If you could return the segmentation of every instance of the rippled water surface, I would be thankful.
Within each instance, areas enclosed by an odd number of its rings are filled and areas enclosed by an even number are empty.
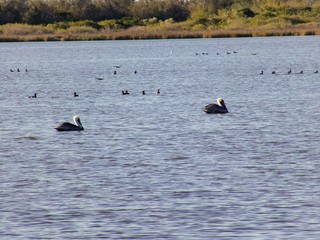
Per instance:
[[[71,42],[20,43],[0,43],[0,136],[0,239],[266,239],[319,239],[320,233],[320,139],[320,74],[313,73],[320,68],[320,37],[300,37],[175,40]],[[57,132],[54,128],[60,121],[71,121],[75,114],[79,114],[85,130],[81,132]],[[228,115],[206,115],[201,109],[207,104],[215,102],[217,97],[223,97],[229,110]],[[121,90],[128,90],[130,95],[122,96]],[[94,76],[102,76],[105,80],[97,80]],[[27,98],[37,92],[37,98]],[[77,92],[79,97],[73,98],[73,92]],[[291,68],[293,74],[286,74]],[[145,89],[146,95],[140,94]]]

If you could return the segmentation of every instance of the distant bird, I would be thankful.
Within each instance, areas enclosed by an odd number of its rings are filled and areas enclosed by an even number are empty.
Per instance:
[[[319,73],[318,72],[318,70],[313,73],[315,74]]]
[[[21,69],[17,68],[17,72],[20,72],[20,70]]]
[[[219,53],[216,53],[216,55],[219,55]]]
[[[117,71],[113,71],[114,76],[116,73],[117,75]]]
[[[122,91],[122,95],[128,95],[131,94],[127,91],[129,90],[124,90],[126,91]]]
[[[235,51],[232,52],[235,54],[237,54],[237,52]]]
[[[257,55],[257,53],[250,53],[253,55]]]
[[[217,101],[218,104],[209,104],[204,107],[203,111],[209,114],[211,113],[214,114],[221,114],[228,113],[228,110],[223,99],[222,98],[218,98]]]
[[[116,65],[113,67],[118,68],[122,67],[120,66],[122,65]]]
[[[75,91],[74,93],[74,97],[79,97],[79,96]]]
[[[232,53],[228,52],[227,52],[228,55]]]
[[[264,72],[262,71],[261,70],[260,75],[263,75]]]
[[[288,74],[291,74],[292,72],[291,68],[288,72]]]
[[[303,70],[301,70],[299,74],[303,74]]]
[[[276,74],[276,72],[274,71],[272,71],[272,74]]]
[[[84,129],[80,120],[80,117],[77,115],[76,114],[73,118],[74,123],[64,122],[60,124],[56,127],[54,128],[58,131],[80,131],[84,130]]]
[[[28,69],[25,69],[25,72],[28,72]]]
[[[14,70],[12,69],[10,69],[10,72],[14,72]]]
[[[142,95],[145,95],[146,94],[144,90],[142,91]]]
[[[200,54],[196,53],[194,54],[198,55]]]
[[[100,77],[95,76],[96,79],[99,80],[103,80],[104,78],[100,76]]]
[[[160,94],[160,89],[158,89],[157,92],[157,94]]]
[[[35,94],[33,96],[29,96],[29,98],[37,98],[37,93],[33,93]]]
[[[137,74],[137,73],[136,69],[133,73],[133,74]]]

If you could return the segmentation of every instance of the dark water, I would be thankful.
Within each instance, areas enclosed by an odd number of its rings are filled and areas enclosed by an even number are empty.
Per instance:
[[[0,43],[0,50],[0,136],[0,239],[265,239],[319,239],[320,233],[320,139],[320,75],[313,72],[320,69],[320,37],[279,37],[265,38],[130,41],[19,43]],[[71,121],[74,114],[80,115],[85,131],[64,133],[55,131],[54,127],[61,121]],[[208,115],[201,110],[206,104],[215,102],[217,97],[223,97],[230,112],[225,115]],[[127,89],[132,94],[124,96],[120,92]],[[79,98],[73,98],[73,92],[78,92]],[[27,98],[37,92],[38,98]],[[101,76],[105,79],[100,81],[93,76]],[[122,65],[117,70],[113,65]]]

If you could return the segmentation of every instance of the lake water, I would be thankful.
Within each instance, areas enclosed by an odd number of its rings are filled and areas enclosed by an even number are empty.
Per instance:
[[[0,239],[186,239],[319,239],[320,233],[320,74],[313,73],[320,68],[320,38],[316,36],[298,37],[121,41],[5,43],[0,43],[0,112]],[[75,114],[79,114],[85,130],[81,132],[57,132],[54,128],[59,122],[70,121]],[[218,97],[223,97],[229,110],[225,115],[205,114],[202,109],[206,104],[215,102]],[[128,90],[130,95],[122,95],[121,90]],[[97,80],[94,76],[102,76],[105,80]],[[37,98],[27,98],[37,92]],[[73,92],[77,92],[80,97],[73,97]],[[292,68],[292,74],[286,73]]]

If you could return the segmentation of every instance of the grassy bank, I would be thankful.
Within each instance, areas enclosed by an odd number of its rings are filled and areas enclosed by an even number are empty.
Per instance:
[[[251,37],[274,36],[295,36],[316,35],[320,35],[320,26],[310,26],[281,28],[261,28],[239,29],[218,29],[214,30],[202,29],[197,30],[165,29],[142,27],[133,27],[128,29],[118,30],[111,30],[106,29],[98,30],[88,27],[79,27],[71,28],[62,31],[42,26],[32,26],[20,24],[16,24],[0,28],[0,42],[7,42],[32,41],[77,41],[100,40],[126,40],[149,39],[167,39],[190,38],[211,38],[234,37]]]

